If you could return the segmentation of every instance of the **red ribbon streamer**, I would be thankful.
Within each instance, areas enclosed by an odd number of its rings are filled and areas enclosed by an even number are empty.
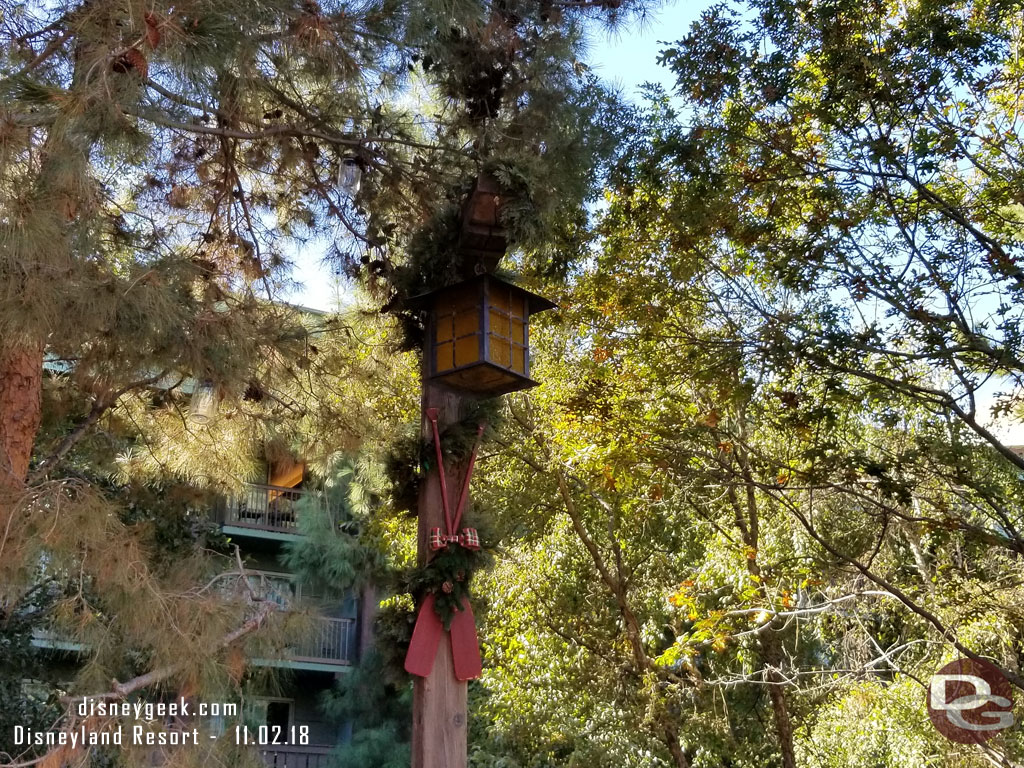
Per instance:
[[[467,527],[457,532],[468,497],[468,489],[485,426],[480,424],[453,520],[450,509],[438,425],[438,409],[432,408],[426,411],[433,433],[445,522],[446,534],[438,527],[430,529],[430,549],[436,551],[454,543],[471,550],[481,548],[477,529]],[[429,593],[421,604],[405,662],[407,672],[423,677],[429,676],[444,627],[435,611],[435,596]],[[468,598],[463,596],[460,609],[456,609],[449,630],[455,675],[458,680],[463,681],[479,677],[482,670],[475,620]]]
[[[422,677],[428,677],[437,656],[438,647],[444,632],[444,627],[435,610],[435,596],[428,593],[420,609],[405,662],[405,668],[409,673]],[[455,677],[462,682],[479,677],[482,671],[482,666],[475,626],[475,621],[468,598],[463,598],[461,610],[455,612],[449,631]]]

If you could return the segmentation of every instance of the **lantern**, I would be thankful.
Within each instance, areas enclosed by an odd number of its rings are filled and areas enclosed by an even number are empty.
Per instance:
[[[218,411],[218,400],[214,384],[208,380],[197,384],[194,388],[190,405],[189,420],[195,424],[206,425],[212,422]]]
[[[361,187],[362,173],[362,162],[358,157],[352,156],[346,156],[340,161],[338,176],[338,182],[341,187],[349,197],[354,198],[358,193]]]
[[[490,275],[485,274],[416,298],[410,304],[425,308],[428,313],[427,333],[428,377],[451,388],[484,396],[496,396],[538,385],[529,376],[528,322],[531,315],[555,307],[551,301]]]

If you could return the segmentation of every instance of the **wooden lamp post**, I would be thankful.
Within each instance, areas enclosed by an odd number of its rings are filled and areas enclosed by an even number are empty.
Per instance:
[[[554,303],[490,274],[504,253],[507,241],[498,217],[501,201],[495,181],[486,176],[480,176],[464,207],[458,253],[472,268],[469,279],[412,299],[409,306],[425,311],[426,335],[422,372],[422,435],[425,442],[435,442],[437,431],[460,421],[465,400],[497,396],[537,385],[529,376],[529,320],[532,314],[554,307]],[[439,619],[421,614],[433,611],[432,596],[422,603],[406,667],[414,674],[412,768],[467,768],[467,664],[452,657],[458,638],[465,644],[465,634],[455,628],[468,622],[475,643],[472,614],[467,601],[463,615],[453,621],[451,633],[438,629]],[[435,554],[430,539],[450,521],[450,509],[458,509],[461,515],[473,462],[472,458],[455,463],[438,461],[437,472],[429,472],[421,484],[418,501],[418,565],[425,568]],[[434,637],[425,645],[416,641],[421,621],[433,624]]]

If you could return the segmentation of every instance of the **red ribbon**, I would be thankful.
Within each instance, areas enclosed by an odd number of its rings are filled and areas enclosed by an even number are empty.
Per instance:
[[[427,595],[420,609],[405,661],[405,668],[409,673],[422,677],[428,677],[436,660],[441,640],[445,633],[444,627],[435,609],[435,594]],[[457,680],[464,681],[480,677],[482,666],[474,618],[468,598],[462,597],[461,608],[454,613],[449,631],[453,671]]]

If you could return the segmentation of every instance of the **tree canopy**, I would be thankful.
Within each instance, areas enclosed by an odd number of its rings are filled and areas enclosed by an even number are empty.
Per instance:
[[[1019,697],[1024,684],[1021,452],[998,436],[994,416],[1022,416],[1020,54],[1022,7],[1010,2],[756,0],[716,5],[658,55],[677,83],[632,109],[607,96],[587,74],[579,46],[588,15],[614,22],[643,10],[626,4],[288,5],[5,7],[4,108],[0,270],[0,407],[41,391],[41,428],[24,451],[24,421],[0,417],[0,437],[24,467],[15,489],[17,559],[4,563],[4,646],[29,659],[24,628],[45,614],[99,649],[81,687],[168,668],[167,686],[237,686],[239,657],[219,641],[248,620],[242,608],[194,591],[214,569],[195,550],[224,548],[214,532],[172,528],[202,496],[244,480],[254,450],[300,450],[351,515],[344,530],[307,518],[309,537],[288,556],[304,578],[381,586],[380,654],[326,703],[362,726],[347,760],[401,760],[387,746],[404,735],[406,680],[396,668],[411,629],[417,575],[409,501],[431,458],[416,429],[416,374],[417,321],[401,299],[454,278],[459,203],[478,173],[492,174],[507,192],[512,264],[561,306],[532,325],[533,375],[543,386],[492,404],[469,517],[480,528],[493,565],[472,580],[486,673],[471,689],[471,763],[479,768],[826,766],[1020,766],[1024,755],[1019,727],[973,746],[948,742],[927,720],[927,679],[957,656],[995,663]],[[366,313],[313,318],[271,302],[294,248],[323,230],[334,233],[336,268],[359,281]],[[217,384],[223,418],[201,430],[186,424],[181,378]],[[178,666],[158,628],[197,615],[208,616],[190,637],[203,674]],[[195,557],[196,584],[165,583],[168,552]],[[44,601],[35,591],[41,551],[61,552]],[[126,553],[116,567],[94,568],[93,548],[112,542]],[[250,642],[281,646],[291,627],[258,627]],[[149,589],[166,596],[147,612],[119,611]],[[53,717],[41,701],[21,697],[18,718]],[[43,353],[64,372],[33,383]],[[115,654],[127,646],[143,651],[128,663]],[[357,690],[369,709],[351,708]]]
[[[363,310],[389,312],[415,286],[445,279],[453,214],[476,177],[487,172],[515,199],[504,222],[535,272],[561,272],[583,250],[584,201],[594,194],[598,167],[613,151],[609,122],[599,106],[613,102],[580,60],[588,24],[628,22],[644,4],[309,2],[84,2],[0,2],[0,530],[0,609],[12,662],[3,674],[21,689],[27,636],[49,630],[83,651],[85,663],[65,679],[39,681],[54,710],[35,706],[26,694],[19,710],[68,728],[75,695],[121,698],[145,690],[196,695],[239,690],[247,655],[281,653],[291,621],[223,594],[223,582],[233,580],[244,594],[245,566],[217,532],[199,524],[217,494],[252,479],[257,460],[301,452],[327,487],[364,451],[381,444],[407,407],[409,369],[385,364],[398,346],[390,321],[352,312],[318,320],[281,303],[296,249],[327,243],[337,276],[361,282],[367,292]],[[207,428],[187,420],[189,396],[198,388],[211,388],[221,416]],[[56,763],[90,756],[55,751],[23,758]]]
[[[660,56],[678,80],[673,92],[650,91],[624,160],[611,171],[596,257],[561,290],[562,315],[543,338],[545,387],[526,400],[510,402],[509,462],[494,470],[488,495],[508,519],[509,550],[493,579],[491,660],[485,703],[497,745],[514,744],[520,764],[823,765],[1016,765],[1021,758],[1019,736],[1011,731],[981,747],[957,747],[934,731],[925,714],[926,681],[956,655],[994,661],[1020,690],[1020,454],[997,437],[988,408],[1019,417],[1019,228],[1014,219],[1018,189],[1019,5],[994,3],[757,2],[714,6]]]

